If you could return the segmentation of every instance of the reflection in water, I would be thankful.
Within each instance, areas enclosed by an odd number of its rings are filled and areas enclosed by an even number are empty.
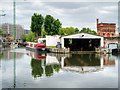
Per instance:
[[[52,53],[49,53],[49,54],[44,54],[42,55],[42,54],[38,54],[38,53],[32,53],[32,55],[30,54],[31,56],[33,56],[31,61],[31,67],[32,67],[32,74],[34,76],[35,79],[36,77],[42,77],[42,76],[46,76],[49,77],[52,76],[55,72],[59,72],[61,68],[61,70],[63,70],[64,71],[80,72],[80,73],[85,73],[85,72],[96,72],[104,69],[104,66],[112,65],[112,66],[115,65],[115,60],[113,58],[112,59],[110,55],[105,55],[105,56],[97,55],[97,54],[71,54],[71,55],[64,55],[64,54],[52,54]],[[44,58],[42,58],[42,60],[41,59],[42,56],[44,56]],[[39,55],[41,55],[40,57]],[[45,57],[44,55],[46,55]],[[36,56],[38,56],[36,57]],[[62,56],[60,57],[60,56]]]
[[[14,69],[13,71],[14,75],[13,73],[14,77],[13,76],[14,80],[13,85],[14,83],[13,87],[16,88],[16,53],[14,51],[13,55],[14,59],[13,60],[13,66],[14,64],[13,68],[14,66],[13,70]]]
[[[53,75],[53,70],[52,65],[47,65],[45,68],[45,72],[46,76],[50,76]]]
[[[102,70],[100,57],[96,57],[95,54],[83,54],[77,55],[79,54],[74,54],[70,57],[68,57],[64,59],[64,66],[61,68],[66,71],[78,72],[82,73],[89,72],[95,72],[100,70],[101,68]]]
[[[42,61],[36,60],[37,59],[32,59],[31,63],[32,71],[32,76],[33,74],[34,78],[39,77],[41,77],[43,73]]]
[[[47,66],[45,60],[39,60],[32,58],[31,62],[32,72],[32,76],[35,78],[40,77],[44,75],[48,76],[48,77],[53,75],[53,73],[58,72],[59,72],[60,68],[60,65],[58,64],[48,64]],[[44,61],[44,65],[43,63]]]
[[[33,53],[27,54],[32,56],[31,64],[32,70],[32,76],[35,78],[40,77],[44,75],[48,77],[52,76],[54,74],[52,73],[59,72],[60,68],[60,64],[55,62],[55,60],[51,61],[53,60],[50,61],[50,58],[55,59],[50,56],[48,54],[46,59],[46,55],[45,57],[46,54],[42,53],[44,54],[40,53],[36,53],[32,52]],[[32,55],[30,54],[34,54]]]
[[[104,55],[103,57],[104,63],[103,61],[104,65],[105,66],[109,66],[109,65],[113,66],[111,65],[115,66],[115,59],[111,56],[113,55],[111,55],[107,54],[109,55]]]
[[[64,59],[64,66],[100,66],[100,58],[94,56],[96,55],[93,54],[83,54],[85,55],[80,54],[82,55],[74,54],[70,57],[68,57]]]
[[[11,86],[12,88],[16,88],[16,60],[20,59],[21,57],[22,59],[23,54],[24,56],[23,52],[16,52],[14,48],[13,50],[7,50],[3,52],[3,57],[2,55],[1,60],[5,60],[3,61],[7,60],[10,61],[8,60],[12,60],[13,63],[11,64],[12,66],[10,67],[13,67],[13,72],[10,73],[13,73],[13,81]]]
[[[24,88],[34,87],[38,88],[43,87],[55,87],[53,86],[60,87],[64,87],[64,84],[66,84],[65,88],[70,86],[73,87],[79,86],[85,87],[97,87],[97,88],[102,86],[105,87],[117,87],[117,68],[118,64],[117,59],[118,61],[120,57],[118,56],[107,55],[91,54],[67,54],[43,53],[36,53],[28,51],[25,51],[25,49],[18,50],[17,48],[17,50],[10,52],[10,55],[6,50],[4,53],[6,52],[6,58],[3,55],[2,62],[2,69],[3,73],[2,80],[2,87],[4,88],[8,87],[9,88]],[[100,82],[96,84],[96,80]],[[18,55],[22,55],[20,56],[18,58]],[[8,57],[10,59],[6,60]],[[86,85],[84,86],[84,83],[86,83]],[[36,78],[37,79],[33,79],[33,78]],[[23,57],[21,56],[24,55]],[[32,79],[31,76],[33,77]],[[57,81],[58,83],[55,82]],[[22,71],[22,75],[21,73]],[[39,76],[39,80],[38,78]]]
[[[91,72],[96,72],[102,70],[103,70],[105,65],[115,65],[115,60],[111,59],[113,58],[109,58],[110,56],[109,55],[103,56],[98,55],[94,54],[83,54],[77,55],[79,54],[73,54],[72,56],[68,57],[65,58],[63,62],[64,62],[62,66],[63,66],[62,69],[66,71],[78,72],[82,73]],[[108,59],[105,59],[106,58]]]
[[[9,51],[4,51],[3,54],[2,59],[6,60],[10,60],[14,59],[13,53],[14,54],[16,54],[17,59],[23,58],[21,57],[25,54],[21,53],[15,52],[8,50]]]

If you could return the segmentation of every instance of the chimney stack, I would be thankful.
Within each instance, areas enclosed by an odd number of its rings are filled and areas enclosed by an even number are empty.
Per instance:
[[[99,23],[99,19],[97,17],[96,22],[97,20],[97,25]]]

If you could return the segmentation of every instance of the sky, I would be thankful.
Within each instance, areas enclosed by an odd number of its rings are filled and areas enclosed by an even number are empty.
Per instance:
[[[62,27],[72,27],[70,26],[76,27],[80,29],[84,27],[86,27],[90,28],[94,30],[96,30],[96,19],[99,18],[99,22],[108,23],[114,23],[118,24],[118,0],[104,0],[104,2],[102,2],[99,0],[86,0],[82,1],[78,0],[40,0],[42,1],[38,0],[16,0],[16,24],[20,24],[21,25],[26,29],[30,29],[31,21],[31,16],[35,13],[41,14],[45,17],[47,15],[52,15],[55,19],[59,19],[62,23]],[[1,23],[13,23],[13,0],[1,0],[0,3],[0,13],[3,14],[5,13],[7,15],[3,17],[2,15],[1,19]],[[4,11],[4,12],[2,11],[3,9]]]

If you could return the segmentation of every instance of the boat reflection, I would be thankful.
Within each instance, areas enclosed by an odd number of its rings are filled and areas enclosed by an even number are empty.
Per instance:
[[[29,55],[32,56],[31,64],[32,70],[32,76],[35,78],[44,76],[49,77],[53,75],[53,73],[58,72],[59,72],[60,68],[60,64],[56,58],[47,54],[46,56],[46,53],[31,52]]]
[[[57,73],[61,70],[62,71],[67,71],[80,73],[97,72],[105,69],[106,65],[107,67],[110,66],[115,66],[115,59],[111,57],[113,56],[108,55],[104,56],[103,54],[103,56],[96,54],[59,54],[49,53],[45,54],[31,53],[32,58],[31,63],[32,71],[32,75],[34,78],[41,77],[48,77],[53,76],[53,74]],[[44,59],[43,57],[44,55]]]
[[[27,55],[32,57],[33,58],[37,60],[45,60],[46,58],[46,53],[36,52],[31,52],[27,53]]]

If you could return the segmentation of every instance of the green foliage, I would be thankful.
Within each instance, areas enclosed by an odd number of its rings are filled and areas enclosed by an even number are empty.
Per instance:
[[[69,35],[79,33],[79,29],[77,28],[71,27],[68,27],[64,28],[60,28],[59,35]]]
[[[31,63],[32,71],[32,75],[35,77],[33,78],[41,77],[43,74],[42,61],[40,60],[32,59]]]
[[[45,68],[45,72],[46,76],[52,76],[53,74],[53,69],[51,65],[47,65]]]
[[[44,37],[46,35],[68,35],[80,33],[87,33],[91,34],[96,35],[96,32],[95,31],[90,29],[91,28],[82,28],[82,29],[80,32],[78,28],[71,27],[61,28],[62,24],[59,20],[60,19],[55,19],[54,17],[50,15],[46,15],[45,20],[44,17],[40,14],[34,13],[34,14],[31,19],[31,31],[34,32],[37,37],[39,36],[43,36]],[[33,36],[32,39],[32,40],[31,39],[31,38],[28,38],[29,35],[28,36],[26,35],[23,37],[27,37],[26,40],[26,41],[34,41],[33,40]],[[42,28],[44,25],[44,29]]]
[[[62,25],[60,21],[58,20],[60,19],[55,20],[51,15],[46,15],[44,25],[45,30],[48,36],[49,35],[55,35],[59,34],[59,29],[61,26]]]
[[[43,23],[44,23],[44,17],[40,14],[34,13],[34,14],[31,19],[31,30],[33,33],[34,31],[37,37],[40,35],[41,35]]]
[[[91,28],[81,28],[83,29],[79,32],[82,33],[87,33],[91,34],[96,35],[96,32],[95,31],[90,29]]]
[[[47,48],[56,48],[56,46],[47,46]]]
[[[60,65],[58,64],[54,64],[53,67],[56,72],[59,72],[60,70]]]
[[[34,13],[34,14],[31,18],[31,31],[34,32],[37,37],[39,36],[52,35],[58,35],[59,33],[59,29],[61,26],[62,25],[60,21],[58,20],[60,19],[55,19],[50,15],[46,15],[45,19],[44,21],[44,17],[40,14]],[[44,30],[43,28],[44,25]]]
[[[75,28],[75,32],[78,33],[79,33],[79,29],[77,28]]]
[[[42,34],[41,34],[43,38],[45,35],[47,35],[47,31],[46,33],[45,29],[42,29]]]
[[[60,64],[56,64],[46,65],[46,63],[44,60],[44,67],[46,68],[43,68],[43,62],[42,64],[43,61],[42,60],[38,60],[34,58],[32,58],[31,61],[32,75],[34,78],[41,77],[42,77],[42,76],[45,71],[45,75],[48,77],[52,76],[54,72],[59,72],[61,67],[61,65]]]
[[[59,34],[59,30],[62,24],[61,23],[59,20],[60,19],[58,19],[54,21],[53,28],[53,35],[58,35]]]
[[[23,41],[32,42],[34,42],[35,37],[35,33],[31,32],[28,34],[24,34],[22,37]]]
[[[69,39],[69,44],[72,44],[72,39]]]
[[[50,15],[46,15],[44,25],[45,30],[47,33],[47,35],[51,35],[52,34],[52,30],[54,21],[54,18]]]
[[[0,53],[0,61],[3,56],[3,53]]]
[[[0,35],[1,37],[4,33],[1,28],[0,30]]]

